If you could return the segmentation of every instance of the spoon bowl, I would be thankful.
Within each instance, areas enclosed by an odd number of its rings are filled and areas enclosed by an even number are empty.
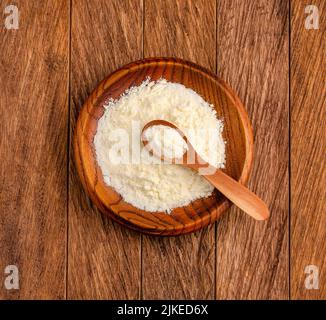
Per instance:
[[[194,153],[195,155],[194,149],[192,145],[183,132],[176,126],[172,123],[168,121],[164,120],[153,120],[149,122],[143,127],[141,134],[141,140],[142,144],[146,147],[150,154],[151,154],[159,158],[164,162],[165,162],[173,164],[180,164],[185,163],[187,162],[188,154],[190,153]],[[165,126],[173,129],[178,132],[178,133],[183,139],[186,142],[187,146],[187,151],[183,154],[182,158],[168,158],[164,157],[164,153],[156,154],[155,152],[155,148],[151,148],[150,144],[145,135],[146,130],[155,126]]]

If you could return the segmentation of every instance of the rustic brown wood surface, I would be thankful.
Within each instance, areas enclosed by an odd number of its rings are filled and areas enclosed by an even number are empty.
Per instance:
[[[123,228],[100,214],[84,193],[75,169],[75,164],[72,151],[70,157],[68,240],[68,282],[67,299],[138,299],[140,291],[140,273],[141,259],[140,235]],[[77,117],[83,103],[99,81],[119,66],[142,57],[142,14],[140,1],[108,1],[104,0],[91,2],[77,0],[72,2],[71,41],[71,140]]]
[[[288,77],[288,41],[289,37],[288,18],[289,9],[287,1],[268,0],[264,1],[228,1],[218,2],[217,72],[234,87],[248,110],[254,131],[255,148],[253,170],[249,185],[251,189],[266,202],[270,210],[271,216],[267,223],[255,222],[234,207],[219,222],[217,236],[217,273],[216,282],[217,297],[221,299],[287,299],[289,295],[288,269],[288,171],[289,124]]]
[[[68,62],[69,6],[68,1],[43,1],[42,14],[36,1],[16,1],[20,14],[19,30],[5,29],[1,20],[0,35],[0,102],[1,114],[0,165],[0,299],[65,298],[66,282],[66,241],[67,189],[67,137],[68,115]],[[4,285],[5,275],[4,270],[7,265],[17,265],[20,276],[20,290],[6,290]],[[1,13],[8,3],[0,0]]]
[[[2,20],[0,30],[0,105],[2,117],[0,154],[0,299],[83,299],[172,299],[176,298],[207,299],[295,299],[326,298],[325,182],[324,150],[325,146],[325,85],[325,0],[314,0],[320,12],[319,30],[305,30],[305,7],[311,3],[305,0],[262,0],[258,1],[236,0],[118,0],[77,0],[43,1],[41,11],[37,1],[15,1],[20,13],[19,30],[6,30]],[[246,106],[254,131],[255,147],[254,164],[249,186],[270,205],[271,217],[267,223],[255,222],[233,207],[218,223],[193,234],[172,238],[160,238],[142,235],[122,227],[99,213],[84,191],[77,175],[72,147],[72,139],[78,114],[87,97],[100,81],[115,69],[129,62],[150,56],[173,56],[193,61],[216,73],[230,83]],[[20,274],[20,290],[7,290],[4,286],[4,267],[17,264]],[[306,265],[316,265],[319,269],[319,290],[305,289]],[[8,5],[7,1],[0,0],[0,11]]]
[[[192,235],[175,238],[160,239],[143,235],[142,250],[142,299],[182,299],[215,299],[215,225],[210,226]],[[144,14],[144,56],[176,56],[200,64],[210,70],[215,72],[216,60],[216,45],[215,38],[216,22],[215,18],[216,8],[216,1],[177,1],[170,0],[166,1],[145,1]],[[155,278],[155,286],[152,285]]]
[[[291,128],[291,139],[292,143],[291,154],[291,234],[291,299],[326,299],[326,227],[325,154],[326,145],[325,126],[326,121],[325,112],[326,97],[325,82],[326,69],[325,41],[326,1],[320,0],[312,2],[318,7],[320,16],[319,29],[304,29],[307,14],[303,14],[306,5],[311,3],[306,1],[296,1],[292,2],[291,19]],[[316,266],[319,272],[319,282],[318,289],[307,290],[305,286],[305,280],[309,273],[311,265]]]

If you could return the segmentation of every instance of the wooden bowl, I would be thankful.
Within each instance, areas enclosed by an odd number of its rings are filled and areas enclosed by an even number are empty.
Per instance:
[[[176,208],[169,214],[162,212],[149,212],[141,210],[124,201],[120,195],[112,188],[104,183],[102,173],[97,163],[93,141],[97,128],[98,121],[102,116],[104,111],[103,104],[110,98],[116,99],[129,87],[141,84],[146,77],[156,80],[160,78],[164,78],[169,81],[183,84],[187,87],[191,88],[203,97],[207,102],[212,103],[215,107],[219,118],[224,120],[224,130],[223,135],[226,142],[226,165],[225,172],[243,184],[247,182],[252,164],[253,154],[253,140],[252,131],[247,114],[240,100],[226,83],[207,70],[193,63],[173,58],[151,58],[131,63],[114,72],[101,82],[86,101],[79,115],[74,138],[74,150],[78,173],[85,189],[92,200],[101,211],[122,225],[144,233],[156,235],[175,235],[193,232],[202,228],[216,221],[225,210],[230,206],[230,202],[216,190],[211,197],[199,199],[184,207]]]

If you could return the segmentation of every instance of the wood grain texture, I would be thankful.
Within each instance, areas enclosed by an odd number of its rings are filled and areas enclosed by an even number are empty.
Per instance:
[[[0,30],[1,47],[0,54],[0,105],[1,111],[0,172],[0,299],[63,299],[65,295],[66,246],[67,166],[67,144],[68,92],[67,88],[68,78],[69,9],[68,1],[42,1],[42,15],[38,3],[34,1],[15,1],[20,13],[19,30],[6,30],[2,24]],[[18,267],[20,278],[20,290],[6,290],[3,284],[5,266],[14,264]],[[1,0],[0,7],[2,13],[7,2]]]
[[[161,239],[143,236],[142,259],[142,298],[147,299],[213,299],[215,295],[214,273],[215,267],[215,226],[213,225],[192,235]],[[215,11],[216,5],[215,1],[176,1],[172,0],[164,1],[151,1],[145,0],[144,17],[144,56],[175,56],[196,62],[214,72],[216,59],[215,48]],[[152,284],[155,278],[155,285]]]
[[[312,2],[320,10],[319,30],[308,30],[304,28],[307,15],[304,8],[312,3],[300,0],[291,2],[291,147],[291,243],[291,299],[326,299],[326,232],[325,151],[326,146],[325,127],[326,120],[325,113],[326,96],[325,85],[325,52],[326,2],[321,0]],[[308,275],[304,273],[307,265],[316,265],[319,270],[319,290],[306,290],[305,285],[305,280]]]
[[[68,299],[139,299],[140,285],[140,235],[121,227],[100,214],[84,193],[76,172],[72,151],[70,161],[69,200],[68,295]],[[72,1],[71,86],[71,129],[75,128],[75,124],[78,113],[86,98],[99,81],[119,66],[141,57],[142,51],[142,1],[107,1],[103,0],[89,1]]]
[[[220,220],[217,231],[217,263],[216,286],[218,299],[289,299],[288,262],[288,131],[289,104],[288,97],[288,39],[289,35],[288,24],[288,2],[282,0],[250,1],[218,1],[217,14],[217,73],[233,86],[247,108],[254,132],[255,150],[253,170],[250,180],[249,187],[268,204],[271,216],[267,223],[255,222],[234,207]]]

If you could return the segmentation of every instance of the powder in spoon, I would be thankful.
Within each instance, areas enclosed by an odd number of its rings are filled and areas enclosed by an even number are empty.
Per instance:
[[[99,120],[94,142],[97,161],[102,172],[105,183],[117,191],[125,201],[141,209],[148,211],[164,211],[169,212],[174,208],[186,205],[199,198],[210,196],[215,188],[201,176],[191,170],[180,165],[163,163],[156,157],[151,155],[143,145],[140,138],[141,131],[145,124],[156,119],[166,120],[176,125],[186,136],[199,155],[205,160],[217,168],[223,167],[225,162],[225,144],[222,137],[223,123],[217,117],[213,106],[208,103],[197,93],[181,84],[169,82],[163,79],[156,81],[148,79],[140,85],[131,88],[117,99],[108,101],[105,106],[104,114]]]
[[[173,128],[163,125],[153,125],[144,131],[144,137],[148,142],[150,147],[153,151],[154,155],[161,157],[162,155],[164,159],[177,159],[182,158],[183,154],[187,151],[188,147],[185,141],[178,131]]]

